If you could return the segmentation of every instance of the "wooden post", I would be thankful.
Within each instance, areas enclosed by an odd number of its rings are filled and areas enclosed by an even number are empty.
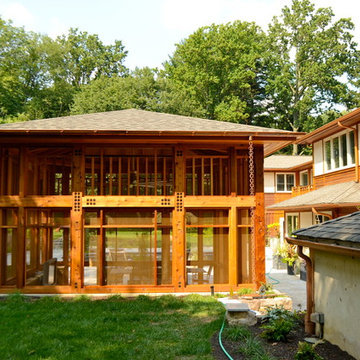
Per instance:
[[[17,252],[16,274],[16,284],[17,288],[23,288],[25,284],[25,211],[24,207],[18,207],[18,225],[17,248],[18,254]]]
[[[177,192],[175,193],[176,199],[176,204],[175,208],[173,212],[173,263],[172,272],[173,284],[177,291],[183,291],[185,286],[185,220],[185,211],[183,205],[183,201],[184,193]]]
[[[231,147],[230,150],[230,193],[237,193],[237,179],[238,175],[237,172],[237,168],[236,149],[233,147]]]
[[[228,246],[229,251],[228,255],[229,263],[229,282],[230,286],[235,287],[238,283],[238,255],[237,226],[237,208],[234,206],[232,206],[229,211],[229,236],[228,240],[229,242],[229,248]]]
[[[264,206],[265,208],[264,195],[263,168],[263,161],[264,157],[263,152],[263,147],[254,147],[255,165],[255,202],[256,200],[255,216],[255,279],[254,279],[257,285],[258,286],[266,281],[265,276],[265,213]]]
[[[73,192],[73,206],[71,212],[71,278],[71,284],[74,289],[80,289],[83,285],[83,220],[82,197],[82,192]]]
[[[5,285],[6,281],[7,265],[7,248],[5,232],[6,230],[0,227],[0,286]],[[0,225],[4,225],[5,224],[4,217],[5,210],[0,209]]]
[[[175,147],[175,208],[173,212],[173,242],[172,276],[173,284],[177,291],[183,291],[185,286],[185,215],[184,202],[185,180],[185,165],[183,153],[183,149],[180,147]]]

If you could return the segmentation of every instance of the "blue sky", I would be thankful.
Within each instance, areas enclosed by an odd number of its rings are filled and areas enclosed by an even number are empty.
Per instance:
[[[198,27],[208,25],[212,23],[224,23],[236,20],[254,21],[265,29],[273,16],[279,15],[282,7],[291,4],[291,0],[101,0],[0,0],[0,16],[4,19],[12,19],[16,26],[23,26],[27,29],[48,34],[53,37],[66,33],[70,27],[76,27],[83,31],[97,34],[104,43],[108,44],[117,39],[122,41],[128,53],[125,65],[131,68],[147,66],[158,67],[175,51],[175,45],[195,31]],[[313,0],[317,7],[331,6],[335,13],[336,17],[352,17],[357,29],[356,34],[356,39],[360,44],[360,17],[354,14],[359,14],[360,3],[353,0]]]

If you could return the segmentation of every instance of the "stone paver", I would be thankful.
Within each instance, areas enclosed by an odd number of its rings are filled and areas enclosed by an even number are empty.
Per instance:
[[[306,281],[300,280],[299,276],[292,275],[288,275],[286,270],[280,270],[272,269],[268,275],[267,273],[267,282],[273,284],[273,288],[281,292],[286,294],[292,298],[293,302],[293,310],[306,310]],[[280,283],[276,284],[277,280]]]

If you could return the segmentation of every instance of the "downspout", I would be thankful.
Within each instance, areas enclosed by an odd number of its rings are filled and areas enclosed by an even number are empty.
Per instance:
[[[314,271],[312,262],[311,258],[303,253],[303,246],[297,245],[297,252],[300,258],[304,259],[306,263],[307,279],[306,285],[307,303],[307,309],[305,317],[305,332],[311,335],[315,334],[315,324],[310,319],[311,314],[314,309],[313,291],[314,279]],[[286,237],[286,240],[292,242],[293,238]]]
[[[354,131],[354,142],[355,160],[355,180],[358,184],[359,180],[359,156],[359,147],[358,149],[359,140],[357,128],[355,128],[343,125],[340,121],[337,122],[338,126],[339,126],[346,129],[351,129],[349,130]]]

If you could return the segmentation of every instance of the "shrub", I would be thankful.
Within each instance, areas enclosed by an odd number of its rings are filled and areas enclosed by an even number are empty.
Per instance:
[[[282,318],[277,319],[268,321],[270,322],[266,325],[261,326],[264,330],[262,334],[262,336],[269,340],[274,341],[279,341],[286,342],[287,340],[287,336],[293,328],[295,323],[291,320],[283,318]]]
[[[299,342],[298,346],[298,350],[296,354],[295,355],[295,360],[323,360],[323,358],[315,352],[315,345],[310,344],[305,342]]]
[[[287,336],[293,328],[295,324],[295,322],[298,318],[296,314],[281,307],[268,307],[266,317],[267,324],[262,326],[263,330],[262,336],[271,341],[280,341],[287,342]]]

